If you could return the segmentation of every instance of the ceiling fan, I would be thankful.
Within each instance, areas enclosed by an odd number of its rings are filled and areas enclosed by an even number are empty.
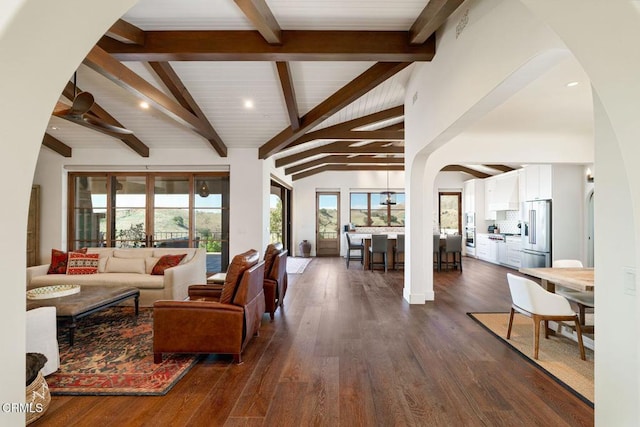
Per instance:
[[[110,124],[102,120],[98,117],[90,113],[90,110],[95,103],[93,95],[88,92],[82,92],[76,95],[76,77],[74,73],[74,98],[70,108],[52,112],[54,115],[89,128],[112,136],[115,134],[119,135],[128,134],[132,134],[133,132],[125,128]]]

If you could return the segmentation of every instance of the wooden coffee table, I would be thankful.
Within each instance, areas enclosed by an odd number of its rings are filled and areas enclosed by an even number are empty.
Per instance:
[[[85,286],[82,286],[80,292],[72,295],[55,298],[34,300],[27,299],[27,310],[34,309],[39,307],[52,306],[56,307],[56,316],[58,320],[66,321],[70,321],[68,334],[69,338],[69,343],[72,347],[74,343],[74,334],[77,320],[131,298],[134,298],[135,314],[137,316],[139,312],[139,298],[140,292],[138,288],[132,287]]]

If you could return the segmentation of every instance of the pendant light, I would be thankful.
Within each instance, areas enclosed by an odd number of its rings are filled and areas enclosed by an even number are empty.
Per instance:
[[[396,205],[396,194],[394,191],[390,191],[389,186],[389,164],[387,164],[386,178],[387,180],[386,191],[384,191],[380,193],[383,198],[380,204],[385,206],[392,205]]]
[[[200,182],[200,183],[197,191],[199,196],[205,198],[209,196],[210,194],[210,192],[207,184],[204,180]]]

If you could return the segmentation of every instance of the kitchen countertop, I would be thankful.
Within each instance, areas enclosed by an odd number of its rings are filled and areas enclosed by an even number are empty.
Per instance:
[[[359,233],[349,232],[349,234],[351,238],[360,239],[371,239],[372,234],[370,233]],[[395,239],[397,238],[397,234],[403,234],[401,233],[376,233],[379,234],[385,234],[387,235],[389,239]]]

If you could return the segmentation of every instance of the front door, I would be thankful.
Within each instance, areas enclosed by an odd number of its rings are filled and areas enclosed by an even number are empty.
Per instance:
[[[318,192],[317,197],[316,222],[316,256],[340,256],[340,244],[339,199],[340,193],[332,193]]]

